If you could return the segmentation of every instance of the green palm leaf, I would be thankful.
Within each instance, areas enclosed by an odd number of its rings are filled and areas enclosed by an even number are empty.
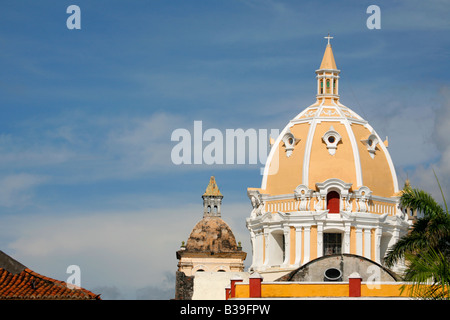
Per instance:
[[[408,234],[404,236],[394,245],[388,250],[384,260],[385,263],[389,268],[400,260],[404,258],[407,266],[404,276],[404,280],[412,283],[410,294],[415,297],[419,297],[427,299],[450,299],[450,217],[444,195],[443,191],[435,174],[444,202],[444,208],[439,204],[435,200],[430,194],[417,188],[405,187],[402,195],[400,199],[400,203],[402,207],[418,211],[423,213],[423,217],[416,220]],[[403,286],[403,291],[407,286]]]

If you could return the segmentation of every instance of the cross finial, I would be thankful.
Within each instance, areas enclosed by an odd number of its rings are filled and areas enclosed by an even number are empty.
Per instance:
[[[327,36],[323,38],[328,39],[328,45],[330,45],[330,39],[333,39],[333,36],[332,38],[328,32],[328,36]]]

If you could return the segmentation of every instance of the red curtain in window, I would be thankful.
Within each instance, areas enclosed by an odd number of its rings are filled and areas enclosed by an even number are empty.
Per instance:
[[[339,213],[340,211],[340,197],[339,193],[335,191],[332,191],[327,194],[327,208],[329,211],[329,213]]]

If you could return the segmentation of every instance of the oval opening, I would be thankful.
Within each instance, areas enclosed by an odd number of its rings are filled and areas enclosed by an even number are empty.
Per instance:
[[[324,274],[325,278],[325,281],[340,281],[342,276],[342,272],[338,269],[334,268],[330,268],[326,270]]]

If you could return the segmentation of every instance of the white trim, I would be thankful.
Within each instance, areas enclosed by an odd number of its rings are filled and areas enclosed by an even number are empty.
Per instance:
[[[295,259],[294,263],[296,266],[300,266],[302,255],[302,249],[301,251],[302,245],[302,226],[300,225],[294,225],[295,231]]]
[[[264,170],[264,173],[262,181],[261,188],[263,190],[265,190],[267,185],[267,180],[269,173],[270,166],[273,157],[279,147],[279,145],[282,139],[291,125],[290,121],[282,131],[277,138],[273,145],[267,158]]]
[[[351,128],[349,121],[345,121],[344,124],[348,134],[352,148],[354,160],[356,177],[356,184],[358,184],[354,187],[357,188],[363,185],[362,170],[359,152],[355,136],[352,129]]]
[[[313,136],[314,136],[317,123],[317,119],[313,119],[310,125],[306,142],[305,147],[305,151],[303,164],[302,173],[302,184],[309,186],[309,169],[310,159],[312,144]]]
[[[310,261],[310,230],[311,226],[305,226],[303,227],[304,243],[303,262],[301,263],[305,264]]]
[[[380,142],[377,146],[380,146],[384,153],[388,162],[390,170],[391,170],[391,175],[393,180],[394,188],[394,193],[397,193],[399,190],[397,177],[395,168],[392,161],[391,157],[386,147],[382,141],[383,141],[377,133],[370,125],[371,124],[367,123],[367,127],[372,133],[376,135],[376,136]]]
[[[364,257],[371,259],[371,248],[372,244],[371,239],[371,229],[367,228],[367,230],[365,227],[363,237],[364,235]]]
[[[302,179],[302,184],[306,186],[309,186],[309,167],[312,144],[312,141],[314,136],[317,123],[316,117],[314,117],[311,122],[305,146],[305,151],[303,164]],[[317,113],[318,111],[320,115],[320,113],[321,109],[324,103],[324,99],[318,107]]]

